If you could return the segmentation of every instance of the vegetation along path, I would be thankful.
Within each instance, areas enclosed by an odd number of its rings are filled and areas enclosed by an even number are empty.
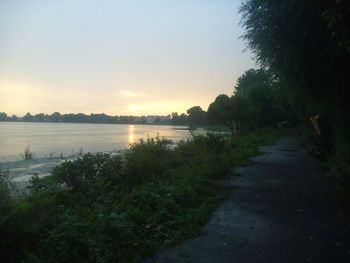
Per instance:
[[[231,178],[228,182],[234,188],[230,196],[214,213],[211,219],[204,228],[202,234],[195,238],[184,242],[178,246],[164,250],[144,262],[312,262],[350,262],[350,224],[349,217],[338,208],[333,198],[333,192],[332,185],[321,170],[320,163],[308,156],[294,135],[290,134],[278,140],[274,145],[261,148],[263,154],[254,158],[251,166],[234,168],[235,173],[240,175]]]

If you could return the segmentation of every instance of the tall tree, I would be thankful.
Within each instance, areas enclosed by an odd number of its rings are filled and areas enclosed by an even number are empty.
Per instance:
[[[238,78],[235,88],[235,92],[236,96],[240,96],[245,95],[250,99],[251,103],[255,110],[256,116],[256,120],[255,122],[257,126],[274,126],[281,121],[290,119],[289,113],[287,109],[290,103],[285,95],[281,93],[281,86],[278,79],[270,72],[263,69],[248,69],[243,75]]]
[[[244,38],[262,66],[268,68],[278,75],[279,79],[292,90],[299,104],[303,104],[306,111],[310,108],[326,115],[337,125],[343,133],[343,138],[349,140],[348,136],[350,129],[348,100],[350,102],[350,91],[348,87],[350,83],[350,40],[349,36],[350,22],[350,1],[312,0],[245,0],[241,6],[242,18],[242,23],[245,28]]]
[[[190,125],[196,126],[200,126],[205,124],[206,116],[206,112],[202,110],[203,109],[199,106],[194,106],[187,110],[188,117],[188,121]]]
[[[230,130],[232,135],[236,133],[244,134],[246,132],[249,122],[251,122],[253,118],[253,113],[251,103],[248,97],[244,95],[237,95],[229,97],[226,95],[222,94],[217,96],[214,102],[209,105],[207,116],[208,115],[209,122],[226,126]]]
[[[209,121],[214,124],[218,124],[226,126],[231,132],[231,134],[234,134],[235,130],[235,119],[233,105],[231,98],[224,94],[220,94],[222,95],[217,96],[215,100],[209,105],[207,114],[208,118]]]

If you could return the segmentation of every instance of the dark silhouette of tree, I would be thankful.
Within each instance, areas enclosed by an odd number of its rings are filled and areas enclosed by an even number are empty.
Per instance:
[[[188,118],[189,125],[194,126],[200,126],[205,125],[206,116],[206,112],[202,110],[203,109],[199,106],[194,106],[187,110]]]
[[[7,121],[8,119],[8,117],[6,113],[4,112],[0,112],[0,121]]]
[[[51,121],[56,122],[60,122],[61,120],[61,114],[59,112],[55,112],[53,113],[52,113],[50,117]]]
[[[178,124],[179,120],[179,116],[177,112],[172,112],[171,115],[171,123],[174,124]]]
[[[243,19],[242,23],[245,28],[244,38],[255,55],[261,66],[268,68],[275,73],[287,88],[293,92],[293,96],[302,110],[307,114],[313,111],[319,112],[333,123],[344,140],[349,141],[350,125],[348,119],[350,115],[350,108],[347,104],[350,100],[350,91],[349,87],[350,80],[350,1],[312,0],[248,0],[243,2],[241,9]]]
[[[210,123],[223,125],[227,127],[231,132],[231,134],[234,134],[235,130],[235,119],[233,105],[231,98],[224,94],[220,94],[222,95],[217,96],[214,102],[209,105],[207,115],[208,115],[208,119]]]
[[[13,115],[7,119],[10,121],[18,121],[18,117],[16,115]]]
[[[244,95],[249,98],[256,114],[255,124],[258,126],[275,126],[279,122],[286,120],[290,120],[293,113],[290,106],[290,102],[283,90],[278,80],[270,72],[263,69],[248,69],[243,75],[238,78],[235,88],[235,92],[236,96],[240,96]]]
[[[252,103],[249,97],[244,95],[236,95],[231,97],[232,104],[233,110],[233,117],[234,117],[237,131],[239,134],[243,134],[247,133],[248,125],[252,124],[255,119],[255,113],[252,106]]]
[[[29,112],[27,113],[26,114],[23,118],[22,117],[23,121],[30,121],[28,122],[33,121],[33,117]]]
[[[182,113],[183,114],[179,115],[178,112],[173,112],[171,115],[171,124],[176,125],[185,125],[187,122],[187,118],[186,114]]]
[[[313,115],[318,115],[319,119],[320,134],[314,140],[318,142],[323,158],[329,159],[337,171],[337,189],[344,200],[350,200],[349,190],[350,186],[350,123],[349,119],[350,113],[349,101],[350,100],[350,1],[339,0],[248,0],[243,2],[241,9],[243,19],[242,23],[245,28],[244,38],[247,42],[249,47],[255,54],[257,59],[261,66],[273,72],[283,85],[290,93],[302,116],[307,120]]]
[[[210,104],[207,115],[210,122],[214,124],[218,124],[226,126],[230,131],[233,136],[236,133],[242,134],[246,133],[249,123],[254,119],[253,109],[250,101],[248,97],[244,95],[237,95],[229,97],[223,94],[217,97],[214,102]]]
[[[36,122],[51,122],[74,123],[95,123],[118,124],[147,124],[147,120],[146,116],[112,116],[102,113],[94,114],[93,112],[89,115],[81,113],[76,114],[72,113],[66,114],[62,114],[58,112],[55,112],[50,115],[42,113],[37,114],[33,116],[33,115],[28,112],[23,118],[19,118],[15,115],[8,117],[6,113],[0,113],[0,121],[13,121]],[[164,125],[162,124],[187,125],[187,115],[183,113],[179,116],[176,112],[173,119],[171,119],[171,115],[163,116],[158,116],[158,119],[155,120],[155,123]]]
[[[47,119],[44,113],[40,113],[33,116],[33,121],[40,122],[44,122],[48,121],[48,117]]]

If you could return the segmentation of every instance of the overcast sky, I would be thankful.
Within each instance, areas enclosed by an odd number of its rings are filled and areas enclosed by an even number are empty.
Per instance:
[[[174,111],[182,113],[192,106],[199,105],[205,110],[218,94],[232,94],[236,79],[246,70],[255,65],[249,52],[243,52],[245,48],[244,43],[239,38],[242,32],[238,10],[241,0],[90,0],[0,0],[0,111],[12,114],[22,115],[29,111],[33,114],[58,112],[65,113],[105,113],[113,115],[121,115],[168,114]]]

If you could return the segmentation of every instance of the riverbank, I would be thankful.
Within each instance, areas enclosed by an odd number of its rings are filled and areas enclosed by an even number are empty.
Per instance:
[[[134,145],[122,156],[112,156],[108,154],[86,154],[75,160],[65,162],[52,169],[51,176],[40,178],[35,177],[31,182],[29,194],[22,198],[13,199],[6,194],[6,188],[2,187],[0,234],[9,238],[0,241],[0,251],[4,261],[51,262],[90,262],[137,262],[162,248],[177,244],[183,240],[197,235],[201,228],[210,217],[213,210],[229,193],[229,187],[223,185],[221,180],[227,176],[232,166],[247,164],[250,157],[257,154],[259,145],[273,142],[280,132],[270,130],[263,130],[243,136],[238,136],[231,139],[220,135],[194,136],[192,140],[180,142],[173,150],[167,146],[168,142],[158,138],[144,140]]]

